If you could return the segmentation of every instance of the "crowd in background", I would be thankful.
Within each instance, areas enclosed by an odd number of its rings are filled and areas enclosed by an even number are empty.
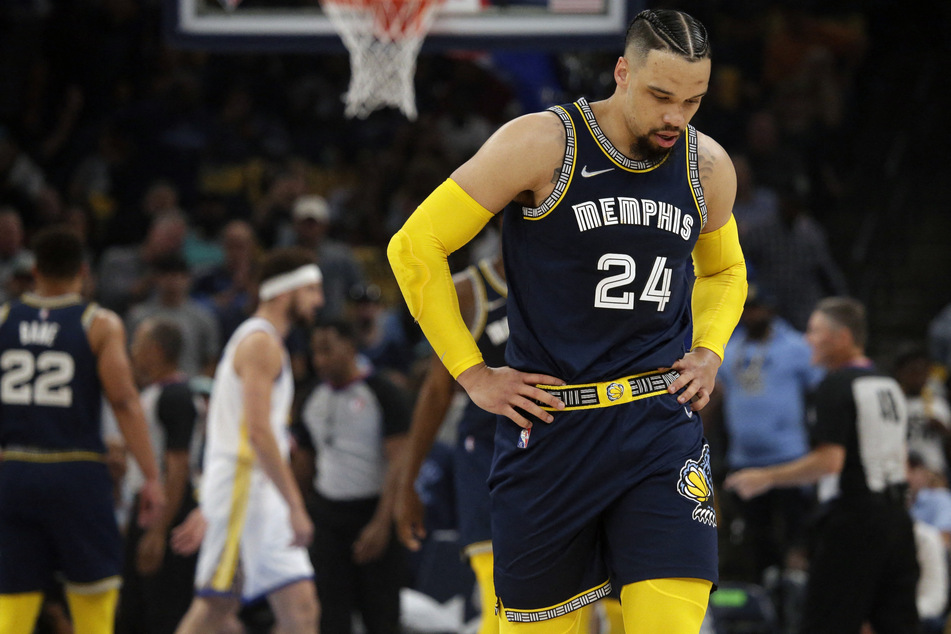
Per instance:
[[[402,303],[384,260],[385,243],[419,202],[499,126],[514,116],[585,95],[590,101],[610,95],[614,80],[599,70],[612,67],[617,50],[550,53],[485,51],[421,56],[415,81],[420,118],[411,123],[392,110],[375,113],[366,120],[346,120],[341,99],[350,76],[346,55],[213,54],[172,49],[161,39],[158,0],[18,0],[0,5],[0,302],[30,289],[29,237],[40,227],[63,221],[85,237],[90,268],[88,295],[124,317],[130,337],[149,318],[169,319],[181,328],[180,371],[192,378],[211,377],[223,343],[255,306],[254,269],[262,250],[296,244],[313,250],[324,275],[325,304],[320,318],[349,322],[361,362],[412,395],[430,351]],[[800,338],[817,300],[850,292],[840,253],[829,247],[824,218],[841,210],[849,161],[850,111],[858,107],[857,78],[872,42],[869,18],[846,1],[806,10],[807,3],[736,2],[677,4],[710,25],[715,46],[712,85],[694,124],[723,144],[734,159],[738,180],[736,215],[755,293],[728,354],[720,398],[704,415],[715,450],[714,473],[719,483],[729,470],[796,456],[771,453],[754,403],[742,403],[744,395],[772,392],[761,365],[772,358],[791,367],[781,388],[790,401],[783,424],[782,450],[805,452],[808,445],[803,397],[818,378]],[[936,316],[930,342],[912,333],[908,348],[877,351],[903,385],[913,414],[909,441],[915,518],[938,531],[944,557],[951,542],[951,493],[947,488],[951,420],[942,373],[951,344],[948,314]],[[772,508],[723,501],[723,577],[768,584],[794,606],[797,574],[807,571],[801,525],[812,502],[809,491],[783,492],[777,506],[802,512],[779,518]],[[310,386],[316,377],[308,331],[297,331],[289,342],[298,386]],[[492,251],[497,242],[490,234],[450,260],[456,270]],[[947,566],[942,595],[921,611],[936,625],[946,613]],[[768,344],[779,333],[786,348],[770,352]]]

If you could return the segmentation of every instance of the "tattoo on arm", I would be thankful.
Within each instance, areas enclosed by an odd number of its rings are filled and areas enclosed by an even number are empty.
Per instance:
[[[713,177],[715,161],[713,154],[705,144],[699,142],[698,147],[698,167],[701,180],[702,181]]]
[[[550,182],[553,184],[557,184],[563,168],[563,164],[554,169],[552,177]]]

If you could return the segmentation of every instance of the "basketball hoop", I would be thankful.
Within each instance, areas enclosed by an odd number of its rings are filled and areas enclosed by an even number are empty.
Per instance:
[[[351,65],[351,78],[348,91],[344,97],[347,117],[365,118],[373,111],[386,106],[398,107],[408,119],[414,120],[417,115],[413,82],[418,54],[423,40],[430,29],[438,8],[445,0],[321,0],[322,7],[350,53]]]

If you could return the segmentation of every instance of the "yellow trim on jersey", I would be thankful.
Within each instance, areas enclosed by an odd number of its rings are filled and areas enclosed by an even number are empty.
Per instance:
[[[563,409],[557,410],[546,405],[540,405],[545,411],[568,411],[594,409],[619,405],[669,393],[667,388],[679,375],[676,371],[668,369],[637,374],[602,382],[560,386],[536,385],[538,388],[556,393],[566,405]],[[580,394],[580,404],[579,397],[574,394]]]
[[[483,280],[479,275],[475,266],[471,266],[467,268],[468,275],[472,288],[475,306],[474,307],[473,323],[469,331],[477,342],[482,335],[487,322],[488,312],[488,302],[486,290]]]
[[[571,185],[576,165],[577,149],[577,129],[572,118],[565,108],[559,105],[554,107],[564,112],[565,117],[560,117],[564,123],[566,119],[571,126],[574,147],[572,154],[574,158],[571,162],[567,180],[559,196],[555,199],[551,201],[550,208],[545,213],[535,217],[522,215],[525,220],[535,221],[547,217],[558,205],[564,197]],[[556,183],[552,193],[539,205],[531,209],[537,209],[545,206],[549,198],[558,189],[558,184]],[[566,152],[568,140],[570,139],[566,138]]]
[[[9,447],[0,452],[4,461],[15,461],[35,463],[87,462],[104,462],[106,458],[103,454],[91,451],[75,450],[68,451],[46,450],[37,448]]]
[[[526,610],[507,608],[499,601],[500,610],[508,622],[517,622],[530,623],[549,620],[579,609],[596,601],[611,593],[611,581],[606,581],[578,594],[565,601],[546,608]]]
[[[494,290],[502,296],[507,298],[508,295],[507,284],[499,275],[496,271],[492,260],[485,259],[478,262],[478,267],[482,272],[485,279]]]
[[[41,296],[31,292],[27,292],[22,295],[21,300],[24,304],[37,308],[49,308],[47,309],[59,308],[81,303],[82,299],[81,295],[77,293],[70,293],[51,297]]]
[[[85,330],[88,330],[92,323],[93,319],[94,319],[99,308],[99,305],[96,303],[90,303],[84,311],[81,317],[81,322]]]
[[[10,303],[4,303],[0,308],[0,326],[4,323],[9,313],[10,309]]]
[[[603,145],[598,135],[592,127],[581,106],[576,101],[575,105],[579,111],[580,115],[597,146],[612,163],[622,170],[632,173],[644,173],[652,171],[663,165],[669,156],[669,152],[659,161],[646,168],[642,169],[630,168],[617,161],[611,154],[609,150]],[[609,141],[602,131],[601,135],[604,139]],[[591,104],[588,104],[589,109]],[[619,153],[621,152],[615,148]]]
[[[240,552],[240,542],[246,518],[251,486],[251,479],[254,463],[254,453],[250,444],[248,424],[246,418],[242,417],[231,502],[226,539],[218,565],[211,579],[211,588],[218,592],[229,592],[233,588]]]

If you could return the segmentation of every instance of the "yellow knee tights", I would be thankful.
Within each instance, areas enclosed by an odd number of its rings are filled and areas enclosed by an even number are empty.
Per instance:
[[[493,576],[493,555],[491,551],[485,551],[470,556],[470,565],[474,572],[480,593],[481,607],[481,620],[478,634],[499,634],[499,622],[495,615],[496,597]]]
[[[75,634],[113,634],[115,615],[119,592],[118,587],[94,593],[75,592],[67,589],[66,595],[74,627]]]
[[[659,632],[666,634],[697,634],[700,629],[706,610],[712,584],[705,580],[689,578],[668,578],[650,580],[624,585],[621,591],[621,602],[625,632],[629,634],[655,634]]]
[[[43,594],[39,592],[23,593],[0,595],[0,632],[7,634],[31,634],[35,627],[36,622],[43,600]]]

